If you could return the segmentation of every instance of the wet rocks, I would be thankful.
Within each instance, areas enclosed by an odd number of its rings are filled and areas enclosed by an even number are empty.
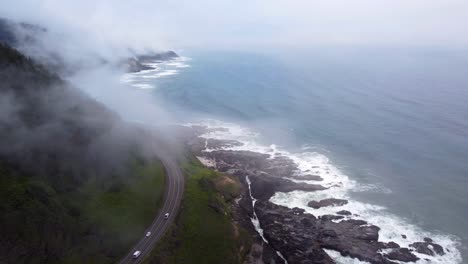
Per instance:
[[[315,184],[298,183],[284,178],[293,178],[292,176],[298,167],[287,157],[276,157],[272,159],[270,155],[247,151],[216,150],[208,152],[200,152],[199,155],[214,161],[217,170],[223,172],[239,177],[248,176],[251,182],[252,193],[255,198],[261,200],[267,200],[273,196],[276,192],[289,192],[298,190],[305,191],[314,191],[327,189],[321,185]]]
[[[405,248],[395,248],[397,249],[393,249],[390,253],[385,254],[385,255],[388,259],[393,260],[405,262],[414,262],[420,259],[413,254],[412,254],[409,249]]]
[[[415,248],[416,252],[432,256],[435,254],[433,253],[440,255],[444,255],[445,253],[443,247],[438,244],[434,243],[433,243],[431,239],[425,239],[427,238],[423,239],[426,241],[422,242],[416,242],[409,245],[411,247]]]
[[[264,235],[272,246],[277,250],[281,252],[289,263],[319,263],[328,264],[334,263],[332,259],[326,254],[317,242],[315,238],[316,231],[318,231],[317,220],[313,215],[296,212],[296,215],[293,210],[285,207],[275,205],[269,202],[259,201],[256,204],[256,211],[258,216],[261,221],[261,225],[264,230]],[[332,236],[337,236],[332,229],[328,234]],[[303,230],[309,230],[306,232]]]
[[[340,206],[344,205],[348,203],[348,201],[343,199],[329,198],[328,199],[324,199],[319,201],[310,201],[308,204],[308,206],[314,208],[314,209],[318,209],[322,207],[335,206]]]
[[[294,210],[265,201],[258,201],[255,208],[266,238],[267,238],[273,248],[280,251],[290,263],[332,263],[326,254],[323,249],[330,249],[338,251],[343,255],[355,258],[372,263],[396,263],[389,258],[391,257],[396,260],[414,259],[415,257],[408,249],[400,251],[398,243],[386,243],[378,242],[378,236],[379,228],[369,224],[362,220],[343,220],[339,222],[332,221],[335,216],[322,216],[318,219],[312,215],[304,212],[299,209]],[[384,249],[398,249],[389,253],[390,257],[384,257],[380,252]]]
[[[348,216],[352,214],[352,213],[346,210],[343,210],[336,212],[336,214],[341,215]]]
[[[323,181],[323,178],[318,175],[313,175],[310,174],[306,175],[295,175],[292,177],[296,180],[300,180],[313,181]]]
[[[429,255],[444,254],[444,249],[430,239],[411,244],[409,248],[402,247],[394,242],[378,242],[380,228],[359,219],[349,219],[353,212],[342,210],[334,214],[317,217],[299,208],[290,208],[274,204],[268,201],[277,192],[289,192],[297,190],[310,191],[325,190],[324,185],[299,183],[292,180],[313,180],[318,182],[323,180],[319,175],[314,175],[315,171],[309,171],[307,175],[298,175],[298,166],[286,156],[270,155],[247,151],[240,151],[224,150],[229,146],[235,146],[236,142],[217,140],[201,140],[191,139],[194,144],[191,150],[196,150],[195,154],[214,161],[216,165],[216,170],[235,176],[244,184],[242,198],[237,204],[238,210],[242,213],[238,215],[251,229],[250,219],[255,211],[268,243],[263,244],[257,233],[257,243],[252,248],[252,263],[262,263],[257,261],[261,258],[264,263],[269,263],[273,260],[277,263],[281,263],[274,251],[279,251],[289,263],[334,263],[323,249],[329,249],[337,251],[343,256],[354,258],[371,263],[394,264],[404,262],[412,262],[419,259],[413,252]],[[342,199],[331,198],[318,201],[311,201],[307,204],[312,208],[333,207],[346,205],[349,201]],[[250,180],[250,184],[252,195],[257,200],[254,210],[248,191],[246,177]],[[211,151],[203,151],[203,147],[208,147]]]
[[[378,233],[380,229],[379,227],[372,225],[369,225],[365,226],[360,226],[357,228],[356,229],[356,233],[355,237],[359,239],[371,241],[378,241],[379,235]]]
[[[256,176],[250,177],[253,196],[257,199],[263,200],[267,200],[271,197],[277,192],[289,192],[297,190],[306,191],[314,191],[327,189],[320,185],[298,183],[288,180],[282,178],[272,177],[265,175],[260,176]]]
[[[399,248],[400,246],[396,243],[392,241],[390,242],[379,242],[381,243],[383,248]]]
[[[344,218],[344,216],[332,215],[323,215],[318,218],[321,220],[328,221],[335,220],[339,220]]]

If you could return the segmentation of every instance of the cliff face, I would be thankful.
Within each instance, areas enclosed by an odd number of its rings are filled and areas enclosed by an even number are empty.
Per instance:
[[[39,263],[62,262],[87,263],[91,262],[112,263],[125,253],[152,218],[162,189],[164,173],[151,155],[142,155],[146,151],[141,143],[133,139],[145,139],[146,134],[125,124],[117,115],[70,85],[53,73],[16,50],[4,44],[0,44],[0,139],[0,234],[0,258],[7,263]],[[111,221],[119,216],[124,217],[126,222]],[[132,201],[142,201],[136,206],[132,206]]]

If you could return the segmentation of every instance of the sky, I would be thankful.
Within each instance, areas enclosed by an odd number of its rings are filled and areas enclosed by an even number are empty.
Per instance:
[[[145,0],[86,0],[74,1],[52,0],[3,0],[0,9],[0,16],[42,24],[51,29],[73,35],[67,39],[84,42],[88,45],[95,47],[119,49],[126,45],[135,48],[181,49],[194,47],[201,48],[242,48],[301,47],[328,45],[407,46],[429,46],[464,47],[468,45],[468,1],[464,0],[290,0],[196,0],[163,1]]]

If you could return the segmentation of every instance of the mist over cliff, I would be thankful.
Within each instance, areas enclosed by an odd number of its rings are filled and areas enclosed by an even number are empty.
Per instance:
[[[84,262],[94,259],[99,262],[115,262],[135,240],[153,217],[153,211],[163,189],[163,171],[157,160],[163,151],[158,143],[164,135],[122,119],[117,110],[130,111],[140,103],[144,107],[144,102],[120,85],[116,78],[123,69],[107,62],[88,67],[69,68],[65,71],[56,70],[59,64],[72,65],[68,59],[59,53],[48,53],[39,44],[43,34],[47,34],[47,29],[34,25],[2,21],[0,29],[1,42],[0,47],[0,112],[0,178],[1,224],[5,227],[1,233],[0,246],[1,259],[11,263],[26,262],[42,263],[69,260]],[[126,225],[109,222],[116,212],[126,215]],[[107,89],[103,97],[97,99],[98,89]],[[159,124],[155,111],[150,116],[155,124]],[[129,207],[120,213],[119,207]],[[106,200],[108,196],[116,197],[111,200]],[[141,206],[130,206],[136,202]],[[98,56],[94,61],[102,60]],[[115,89],[122,89],[118,94]]]

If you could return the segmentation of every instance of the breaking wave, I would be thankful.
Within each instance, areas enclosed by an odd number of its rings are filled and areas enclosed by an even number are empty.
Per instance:
[[[351,192],[369,192],[376,191],[390,193],[392,191],[384,187],[373,185],[362,185],[350,178],[332,163],[329,158],[321,153],[308,151],[312,148],[304,148],[298,153],[289,152],[275,145],[263,145],[258,143],[260,134],[247,128],[235,124],[212,120],[205,120],[198,123],[190,123],[186,126],[198,125],[205,126],[210,129],[200,137],[209,139],[228,140],[235,140],[242,143],[241,145],[223,147],[222,149],[238,151],[249,151],[267,154],[272,158],[279,155],[288,157],[295,162],[298,168],[297,175],[319,175],[324,181],[308,181],[289,179],[298,182],[321,184],[329,189],[311,192],[295,191],[287,193],[278,192],[269,200],[273,203],[291,208],[299,207],[316,216],[335,214],[339,211],[344,210],[350,211],[352,215],[347,216],[343,219],[361,219],[379,227],[379,241],[386,242],[394,241],[403,247],[408,247],[412,242],[423,241],[425,237],[429,237],[444,248],[445,252],[444,256],[429,256],[412,251],[420,260],[415,263],[433,263],[442,264],[462,262],[461,252],[457,249],[460,245],[459,239],[452,235],[430,232],[423,230],[406,219],[390,213],[382,206],[355,200],[350,197]],[[336,198],[349,200],[347,204],[340,206],[315,209],[306,205],[311,200],[321,200],[327,198]],[[335,251],[325,251],[338,263],[364,263],[348,257],[343,257]]]

